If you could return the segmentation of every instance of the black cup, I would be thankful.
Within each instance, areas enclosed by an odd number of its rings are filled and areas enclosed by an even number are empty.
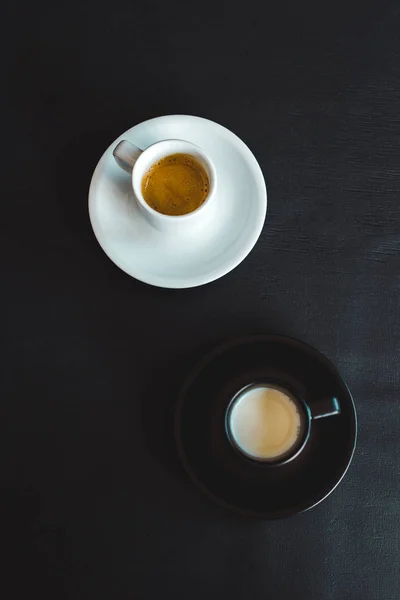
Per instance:
[[[198,364],[186,380],[178,399],[175,414],[175,437],[179,456],[186,471],[192,480],[209,498],[223,506],[243,514],[265,518],[281,518],[310,509],[329,495],[342,479],[351,461],[355,448],[357,428],[356,412],[351,394],[346,384],[332,363],[315,349],[297,340],[273,335],[261,335],[233,341],[215,349]],[[260,383],[272,385],[290,394],[304,411],[306,427],[298,446],[274,464],[249,458],[236,448],[227,432],[226,421],[232,401],[246,386]]]
[[[304,449],[310,438],[312,423],[314,420],[333,416],[340,414],[340,406],[336,397],[322,399],[317,401],[310,407],[304,399],[295,396],[290,390],[283,388],[274,382],[268,381],[252,383],[242,388],[235,394],[230,402],[226,411],[225,422],[225,429],[227,437],[235,450],[241,455],[252,461],[257,461],[272,466],[279,466],[294,460]],[[299,434],[294,444],[285,452],[276,457],[270,458],[256,456],[245,451],[237,442],[232,432],[230,423],[232,412],[236,405],[248,391],[259,388],[261,389],[270,388],[283,392],[293,403],[296,407],[300,417],[301,422]]]

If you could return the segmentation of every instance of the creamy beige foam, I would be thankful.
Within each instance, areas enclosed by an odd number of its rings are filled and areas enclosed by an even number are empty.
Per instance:
[[[298,440],[302,430],[302,419],[298,407],[291,397],[282,391],[272,387],[256,387],[244,392],[236,401],[230,412],[229,423],[231,434],[238,447],[245,453],[257,459],[275,459],[284,454],[292,448]]]

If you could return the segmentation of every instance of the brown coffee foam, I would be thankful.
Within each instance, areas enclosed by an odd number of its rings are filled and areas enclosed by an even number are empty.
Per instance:
[[[192,156],[188,154],[178,153],[166,157],[156,162],[147,172],[142,181],[142,193],[145,200],[153,209],[163,214],[177,216],[192,212],[201,206],[209,194],[209,179],[203,166]]]

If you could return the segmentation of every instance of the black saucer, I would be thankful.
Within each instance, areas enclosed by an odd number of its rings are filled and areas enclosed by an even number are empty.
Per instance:
[[[240,513],[267,518],[280,518],[310,509],[332,492],[344,475],[350,463],[355,449],[357,429],[356,411],[350,391],[334,366],[315,349],[297,340],[273,335],[263,335],[237,340],[219,347],[201,361],[187,379],[179,396],[175,416],[175,434],[179,455],[186,471],[194,482],[213,500]],[[274,382],[302,397],[312,406],[313,402],[325,397],[337,397],[341,408],[340,415],[317,420],[312,423],[311,435],[306,447],[299,457],[287,464],[275,467],[251,461],[239,455],[230,444],[225,431],[225,411],[234,393],[246,385],[258,381]]]

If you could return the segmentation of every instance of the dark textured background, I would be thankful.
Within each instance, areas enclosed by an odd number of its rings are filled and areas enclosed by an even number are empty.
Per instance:
[[[398,600],[400,596],[399,445],[400,139],[400,5],[396,0],[367,2],[263,2],[196,4],[181,2],[85,1],[54,2],[22,0],[9,6],[3,22],[8,38],[3,75],[3,149],[8,148],[2,183],[2,352],[0,440],[0,544],[5,550],[0,595],[7,600],[35,595],[48,599],[199,599]],[[317,347],[335,362],[352,388],[359,412],[359,442],[354,461],[340,488],[315,510],[282,522],[248,521],[225,513],[204,500],[184,477],[176,463],[165,419],[182,377],[198,357],[225,339],[257,332],[277,332],[298,337]],[[233,273],[205,287],[183,291],[155,290],[128,277],[110,262],[96,243],[87,216],[87,192],[91,174],[103,150],[125,129],[147,118],[168,113],[197,114],[214,120],[235,131],[253,150],[266,176],[269,195],[268,218],[260,240],[251,255]]]

